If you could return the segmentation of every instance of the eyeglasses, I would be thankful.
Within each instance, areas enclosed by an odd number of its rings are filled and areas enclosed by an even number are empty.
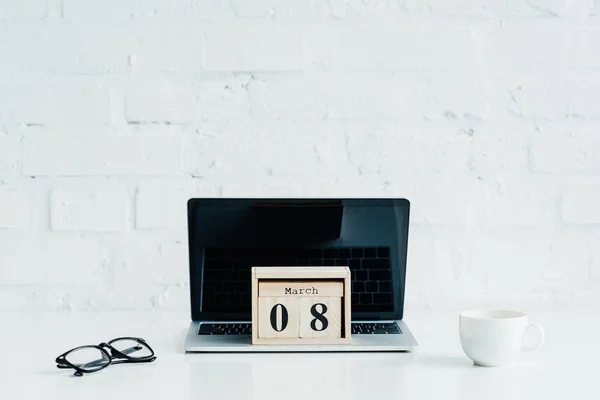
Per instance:
[[[103,369],[112,364],[133,363],[144,363],[153,362],[156,358],[152,349],[145,341],[144,339],[132,337],[120,337],[98,345],[89,345],[77,347],[70,350],[61,355],[56,358],[57,368],[66,369],[70,368],[75,369],[74,376],[81,376],[85,373],[95,372]]]

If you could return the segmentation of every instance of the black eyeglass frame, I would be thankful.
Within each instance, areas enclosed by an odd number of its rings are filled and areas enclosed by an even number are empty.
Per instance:
[[[134,363],[144,363],[153,362],[156,358],[154,351],[147,343],[144,339],[135,337],[118,337],[107,342],[103,342],[97,345],[86,345],[75,347],[60,355],[56,358],[57,368],[66,369],[75,369],[75,376],[81,376],[85,373],[91,373],[99,371],[113,364]],[[66,358],[68,354],[84,348],[93,348],[98,350],[105,355],[108,362],[97,369],[91,369],[82,368],[69,362]],[[111,344],[120,340],[132,340],[146,347],[150,350],[151,354],[143,357],[132,357],[127,355],[139,349],[131,348],[120,351]],[[100,361],[104,362],[104,359],[101,359]],[[110,349],[109,353],[106,349]]]

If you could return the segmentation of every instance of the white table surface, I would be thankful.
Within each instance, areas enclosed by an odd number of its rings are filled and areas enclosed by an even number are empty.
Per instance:
[[[458,339],[458,319],[455,312],[410,312],[404,318],[420,343],[419,350],[410,354],[395,353],[291,354],[184,354],[182,344],[189,321],[188,313],[140,313],[0,314],[0,349],[2,356],[0,364],[0,398],[5,399],[230,399],[296,399],[309,400],[329,398],[344,399],[531,399],[600,399],[600,312],[573,313],[565,312],[531,313],[530,321],[542,323],[546,330],[546,343],[542,349],[525,355],[516,366],[504,368],[475,367],[463,354]],[[57,355],[75,346],[100,343],[119,336],[141,336],[155,349],[158,358],[153,364],[113,365],[102,371],[77,378],[70,371],[56,369],[54,360]]]

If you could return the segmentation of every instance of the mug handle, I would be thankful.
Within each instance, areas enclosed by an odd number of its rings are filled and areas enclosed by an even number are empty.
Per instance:
[[[540,324],[531,324],[526,326],[525,331],[524,339],[528,337],[528,332],[533,329],[537,330],[540,338],[539,339],[538,343],[532,346],[528,346],[524,344],[524,349],[530,351],[540,348],[543,344],[545,340],[545,332],[543,328]]]

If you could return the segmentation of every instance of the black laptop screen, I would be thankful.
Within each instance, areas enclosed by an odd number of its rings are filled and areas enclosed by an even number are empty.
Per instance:
[[[251,309],[251,267],[256,266],[347,266],[351,269],[352,287],[352,320],[402,318],[409,208],[407,200],[377,199],[317,200],[193,199],[189,204],[190,265],[192,312],[193,320],[249,320]]]

